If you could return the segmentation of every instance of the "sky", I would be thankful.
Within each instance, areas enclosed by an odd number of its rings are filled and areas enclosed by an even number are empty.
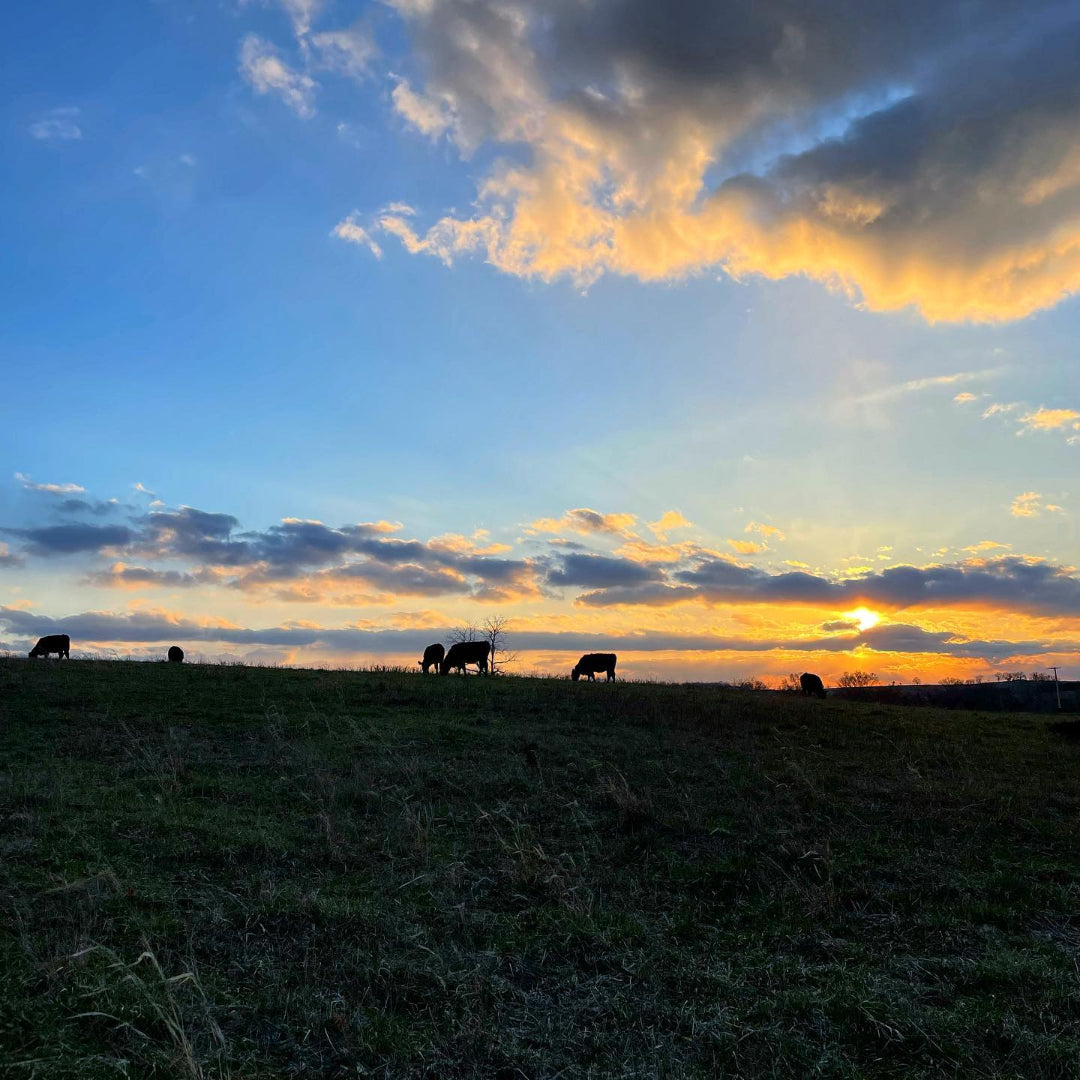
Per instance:
[[[1073,3],[868,4],[622,0],[143,0],[102,5],[44,0],[9,12],[0,65],[0,296],[0,650],[24,653],[41,633],[69,632],[73,654],[159,658],[174,643],[196,658],[336,666],[416,663],[425,645],[495,615],[507,620],[517,671],[565,673],[582,651],[616,651],[625,677],[712,681],[871,670],[888,683],[1047,670],[1080,679],[1080,297],[1080,23]]]

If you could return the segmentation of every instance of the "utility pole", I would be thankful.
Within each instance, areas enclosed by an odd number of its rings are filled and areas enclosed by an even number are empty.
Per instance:
[[[1047,669],[1054,671],[1054,677],[1057,700],[1057,709],[1060,713],[1061,709],[1060,686],[1058,678],[1058,666],[1053,666]]]

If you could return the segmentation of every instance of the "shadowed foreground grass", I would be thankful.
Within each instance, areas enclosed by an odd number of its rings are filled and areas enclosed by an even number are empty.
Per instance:
[[[1051,718],[876,707],[698,687],[124,663],[0,661],[0,1074],[18,1077],[763,1077],[953,1076],[1072,1077],[1080,1076],[1080,746],[1049,731]]]

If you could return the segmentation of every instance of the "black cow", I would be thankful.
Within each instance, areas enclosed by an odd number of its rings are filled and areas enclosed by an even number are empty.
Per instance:
[[[445,651],[444,646],[440,643],[435,643],[425,648],[423,658],[419,662],[424,674],[428,673],[430,668],[434,667],[437,673],[445,655]]]
[[[810,696],[816,696],[823,699],[826,698],[826,692],[821,678],[817,674],[811,673],[803,673],[800,677],[800,684],[803,694]]]
[[[577,681],[580,677],[585,676],[591,681],[595,681],[595,675],[599,672],[606,672],[607,681],[615,681],[616,654],[595,653],[583,655],[572,670],[571,675],[572,680]]]
[[[488,660],[490,649],[490,645],[488,641],[455,642],[446,654],[440,665],[440,674],[447,675],[454,668],[464,674],[467,664],[477,663],[478,673],[488,673]]]
[[[184,652],[179,646],[173,646],[168,649],[167,656],[168,662],[181,663],[184,661]]]
[[[54,652],[58,654],[58,659],[65,658],[70,658],[69,652],[70,648],[70,638],[66,633],[41,637],[29,653],[29,658],[45,657]]]

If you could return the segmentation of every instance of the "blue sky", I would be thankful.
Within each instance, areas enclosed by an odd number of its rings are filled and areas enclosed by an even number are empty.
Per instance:
[[[718,553],[767,575],[804,568],[835,583],[858,566],[960,566],[985,558],[1039,560],[1069,581],[1077,558],[1077,271],[1071,262],[1080,185],[1080,150],[1060,140],[1023,147],[1021,176],[996,145],[975,146],[980,103],[958,101],[943,73],[940,41],[1031,88],[1001,126],[1034,109],[1044,130],[1068,122],[1075,84],[1052,84],[1053,56],[998,43],[986,25],[961,32],[917,4],[903,46],[888,45],[896,28],[830,24],[830,11],[758,30],[770,47],[754,86],[771,79],[778,110],[766,116],[733,74],[752,62],[721,47],[698,68],[685,42],[726,31],[692,7],[632,48],[633,3],[620,22],[579,25],[559,6],[545,30],[528,3],[508,5],[519,21],[504,25],[481,4],[162,3],[22,6],[4,43],[1,178],[4,187],[1,356],[8,376],[0,413],[0,535],[11,558],[0,572],[0,598],[49,620],[147,609],[247,626],[423,623],[438,631],[497,609],[527,632],[650,633],[637,673],[721,677],[820,661],[811,647],[747,657],[720,647],[689,663],[664,634],[725,634],[736,613],[698,596],[669,608],[630,600],[596,610],[550,580],[560,540],[630,563],[685,572]],[[121,589],[92,578],[111,563],[191,569],[194,554],[144,542],[148,514],[187,506],[235,517],[237,534],[300,517],[334,527],[387,520],[424,542],[449,533],[530,565],[531,592],[491,599],[479,578],[458,593],[370,591],[350,605],[321,591],[302,602],[248,586],[202,583]],[[831,651],[829,662],[911,671],[960,659],[965,672],[1065,656],[1077,671],[1080,611],[1015,615],[998,594],[972,595],[968,608],[880,611],[886,622],[977,640],[1043,640],[1044,652],[918,653]],[[743,629],[750,641],[780,626],[817,644],[831,611],[763,600]],[[34,528],[125,520],[133,538],[63,554],[30,539]],[[898,126],[937,176],[939,147],[963,132],[970,160],[952,155],[937,187],[888,156]],[[804,45],[859,33],[864,67],[839,80]],[[533,523],[584,507],[636,519],[619,529],[535,531]],[[662,545],[646,525],[670,510],[682,514],[681,553],[626,549],[627,536]],[[290,652],[259,644],[259,658],[359,663],[368,653],[308,645]],[[83,501],[118,499],[109,512],[58,508],[65,494],[40,487],[75,484]],[[30,629],[0,622],[0,638],[19,648]],[[1028,22],[1052,30],[1060,12],[1050,4]],[[290,582],[332,568],[290,564]],[[341,222],[360,228],[360,243],[341,236]],[[553,646],[534,665],[564,662]]]

